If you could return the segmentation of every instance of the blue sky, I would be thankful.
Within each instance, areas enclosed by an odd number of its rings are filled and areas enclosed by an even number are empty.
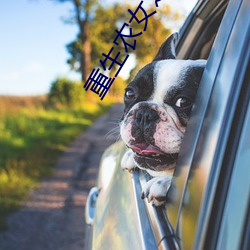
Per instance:
[[[0,41],[0,94],[23,95],[29,95],[44,94],[48,92],[51,82],[59,76],[66,76],[75,79],[80,79],[80,75],[70,71],[66,61],[69,57],[65,47],[66,44],[72,41],[76,36],[78,28],[74,25],[67,25],[63,23],[62,18],[68,16],[69,10],[73,8],[70,3],[58,4],[48,0],[1,0],[0,7],[0,32],[1,36]],[[172,2],[189,3],[189,9],[195,0],[172,0]],[[108,3],[116,1],[114,0],[110,1],[106,0]],[[168,0],[165,2],[171,2]]]
[[[57,76],[65,75],[69,75],[69,68],[66,62],[68,55],[64,46],[75,38],[77,31],[76,25],[65,25],[60,18],[67,15],[70,8],[70,4],[56,4],[46,0],[33,1],[27,0],[20,0],[14,1],[6,0],[2,0],[0,6],[0,30],[1,34],[0,45],[0,94],[17,94],[21,95],[36,94],[42,94],[48,92],[50,84]]]

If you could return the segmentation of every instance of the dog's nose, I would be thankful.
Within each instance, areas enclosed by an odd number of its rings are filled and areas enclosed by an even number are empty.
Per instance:
[[[138,109],[135,115],[135,122],[137,126],[141,129],[144,129],[149,127],[159,118],[158,114],[155,110],[147,109]]]

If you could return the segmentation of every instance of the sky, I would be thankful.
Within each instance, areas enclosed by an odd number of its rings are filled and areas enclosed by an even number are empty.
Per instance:
[[[78,32],[77,25],[68,25],[63,22],[63,17],[67,17],[72,7],[70,3],[59,4],[48,0],[1,0],[0,7],[0,95],[38,95],[48,93],[51,83],[58,77],[65,76],[74,80],[80,80],[80,75],[71,71],[68,64],[66,62],[69,57],[65,45],[74,40]],[[165,3],[174,4],[173,8],[181,8],[184,12],[188,12],[193,6],[196,0],[161,0]],[[125,64],[120,75],[126,77],[129,69]],[[104,0],[108,5],[118,0]],[[145,0],[147,3],[152,0]],[[161,2],[158,2],[160,8]]]

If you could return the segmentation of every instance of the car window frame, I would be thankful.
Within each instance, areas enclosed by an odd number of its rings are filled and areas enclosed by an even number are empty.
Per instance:
[[[247,33],[247,29],[242,30],[239,38],[239,28],[242,23],[243,16],[242,12],[246,12],[247,2],[248,1],[244,0],[240,1],[240,5],[229,37],[225,48],[225,52],[221,60],[215,80],[213,91],[211,95],[212,99],[219,91],[219,88],[224,85],[219,83],[223,80],[223,71],[230,69],[229,64],[230,59],[235,61],[235,74],[232,74],[232,86],[228,93],[228,99],[225,104],[224,117],[221,121],[221,124],[223,131],[220,132],[214,153],[213,160],[208,178],[206,189],[202,206],[201,205],[202,214],[199,219],[198,230],[197,228],[198,233],[195,246],[201,248],[204,243],[203,248],[209,241],[211,245],[214,242],[208,234],[209,224],[214,216],[212,212],[214,206],[218,207],[218,200],[222,203],[223,197],[222,195],[215,203],[215,196],[218,190],[222,188],[219,178],[223,165],[223,161],[226,157],[226,151],[231,133],[233,120],[236,114],[235,111],[239,100],[240,92],[242,89],[243,80],[247,71],[247,67],[249,60],[249,34],[242,34]],[[218,224],[219,216],[213,224],[213,229],[211,231],[216,238],[217,236],[215,228]],[[228,7],[235,8],[235,1],[231,1],[231,5]],[[228,11],[227,18],[232,18],[232,12]],[[234,53],[231,48],[236,48],[240,48],[238,52]],[[200,240],[205,238],[205,234],[208,240],[207,242]],[[223,89],[224,95],[227,95]],[[247,24],[244,25],[249,25],[249,19]],[[227,25],[226,21],[223,25]],[[221,212],[224,211],[222,207]],[[217,228],[217,234],[219,231]],[[199,143],[197,146],[200,147]]]
[[[214,204],[211,210],[211,215],[209,221],[208,229],[206,235],[206,246],[214,242],[216,242],[210,247],[214,248],[220,234],[222,234],[225,229],[225,224],[223,229],[222,222],[224,217],[229,213],[225,211],[226,208],[230,209],[227,204],[227,200],[234,194],[232,189],[230,192],[230,186],[234,185],[235,177],[240,168],[237,164],[237,158],[240,148],[239,142],[243,139],[242,134],[246,122],[245,120],[248,113],[249,116],[250,108],[249,104],[250,98],[250,71],[249,73],[250,65],[250,49],[249,45],[250,35],[250,19],[249,17],[250,5],[244,0],[242,4],[233,28],[230,38],[228,46],[235,47],[241,42],[240,53],[237,66],[238,70],[234,77],[234,94],[231,98],[230,103],[232,103],[230,109],[232,118],[231,127],[227,130],[229,130],[228,140],[226,144],[225,152],[220,169],[219,168],[220,173],[214,199]],[[245,26],[245,29],[241,30],[241,36],[240,38],[238,32],[241,27],[243,22]],[[247,189],[245,194],[250,200],[249,193],[249,189]],[[227,229],[230,229],[230,222],[229,220]],[[227,240],[223,239],[223,244],[225,244]],[[248,172],[250,177],[250,172],[245,171],[246,176]],[[237,222],[235,225],[231,225],[231,227],[236,227]],[[244,207],[241,206],[242,212],[243,213]],[[242,191],[244,195],[244,190],[242,190]],[[244,225],[240,226],[244,228]]]
[[[213,209],[211,215],[210,226],[206,235],[206,241],[205,245],[215,249],[222,249],[223,246],[226,250],[230,248],[234,249],[244,249],[243,246],[246,239],[244,236],[244,232],[247,225],[247,220],[249,223],[250,188],[250,181],[247,182],[246,178],[250,176],[250,169],[248,165],[250,161],[250,83],[250,72],[247,70],[250,66],[250,47],[247,52],[248,64],[245,73],[243,84],[237,106],[228,144],[225,155],[225,158],[222,165],[219,183],[224,188],[217,189],[214,204],[216,204]],[[245,154],[246,150],[248,146],[248,155]],[[232,206],[235,202],[236,206]],[[214,241],[214,245],[210,244]],[[212,237],[214,240],[211,241]]]
[[[216,38],[215,45],[216,49],[213,49],[209,59],[207,68],[204,73],[202,81],[203,83],[214,82],[211,86],[211,94],[214,90],[214,83],[220,72],[221,65],[228,44],[228,40],[230,41],[232,30],[228,30],[228,36],[227,36],[219,31],[219,37]],[[204,242],[202,240],[205,236],[208,224],[209,213],[205,212],[200,216],[199,221],[198,230],[197,228],[198,236],[197,234],[195,249],[202,249]],[[229,29],[234,27],[234,21],[238,15],[239,11],[241,8],[241,4],[243,1],[238,2],[238,9],[236,8],[235,3],[237,1],[232,1],[225,15],[226,17],[223,21],[221,25],[222,27],[227,25]],[[212,169],[211,171],[214,179],[208,183],[208,187],[209,191],[207,192],[211,196],[209,201],[204,198],[203,205],[201,209],[203,211],[209,209],[210,209],[214,192],[215,187],[213,187],[217,182],[218,174],[216,170]],[[196,137],[192,138],[193,142],[191,146],[195,145],[196,150],[193,151],[193,154],[189,155],[190,163],[188,166],[195,165],[193,161],[198,148],[205,142],[200,142],[200,136],[203,131],[201,130],[205,128],[204,121],[204,117],[202,117],[200,127]],[[185,195],[188,179],[187,177],[190,177],[190,172],[188,171],[179,170],[181,173],[178,174],[180,175],[184,173],[186,181],[182,189]],[[193,129],[192,124],[195,125],[194,119],[197,115],[194,110],[193,121],[188,125],[189,131]],[[210,93],[201,89],[198,91],[197,96],[202,91],[208,95],[206,100],[211,101]],[[180,206],[185,203],[185,196],[182,196],[179,204]],[[209,103],[207,103],[204,108],[204,112],[208,112]],[[200,100],[204,102],[204,94],[199,96]],[[182,236],[178,231],[179,229],[177,225],[177,233],[180,238]],[[179,211],[179,220],[178,225],[180,223],[181,213]],[[186,138],[186,143],[190,146],[190,142]],[[218,59],[218,55],[221,55],[222,60]],[[221,151],[223,151],[226,145],[223,145],[223,150],[221,147]],[[232,12],[235,13],[235,19],[232,15]],[[189,136],[193,137],[193,133],[190,133]],[[231,120],[234,115],[232,111]],[[214,153],[219,155],[218,151]],[[228,26],[230,22],[231,22],[231,26]],[[200,110],[200,106],[196,111]],[[224,43],[220,42],[224,40]],[[232,19],[229,21],[230,17]],[[228,132],[230,129],[228,127]],[[217,57],[217,61],[215,60]],[[212,189],[212,196],[211,194]]]

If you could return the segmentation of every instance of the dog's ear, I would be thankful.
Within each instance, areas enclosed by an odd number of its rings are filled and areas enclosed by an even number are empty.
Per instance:
[[[157,54],[153,60],[154,61],[169,59],[176,59],[176,54],[175,49],[178,39],[179,36],[178,33],[173,33],[173,34],[166,39],[166,40],[161,46]]]

